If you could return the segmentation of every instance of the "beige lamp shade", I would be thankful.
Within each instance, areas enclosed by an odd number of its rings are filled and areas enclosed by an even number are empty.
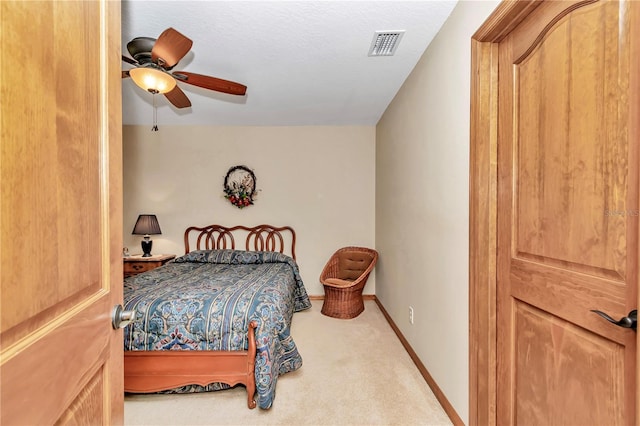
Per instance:
[[[134,68],[129,71],[129,75],[137,85],[143,89],[152,93],[167,93],[174,89],[176,85],[176,80],[170,75],[162,71],[152,68]]]

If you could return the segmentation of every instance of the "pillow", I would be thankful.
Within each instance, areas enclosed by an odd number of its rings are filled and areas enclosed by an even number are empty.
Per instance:
[[[338,254],[338,278],[345,280],[355,280],[361,276],[364,271],[368,268],[372,261],[372,257],[369,253],[352,251],[354,252],[345,251]]]

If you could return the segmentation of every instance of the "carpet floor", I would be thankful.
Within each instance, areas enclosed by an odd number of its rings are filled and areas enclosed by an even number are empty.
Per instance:
[[[365,310],[359,317],[349,320],[334,319],[320,314],[322,300],[314,300],[312,309],[294,314],[292,328],[292,335],[302,356],[304,364],[299,370],[280,376],[277,385],[277,394],[271,410],[247,409],[245,387],[238,386],[228,390],[195,394],[162,395],[158,394],[125,396],[125,425],[450,425],[451,422],[374,301],[365,301]]]

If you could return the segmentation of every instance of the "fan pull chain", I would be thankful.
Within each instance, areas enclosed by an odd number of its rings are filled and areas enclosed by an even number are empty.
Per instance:
[[[158,131],[157,118],[157,111],[156,98],[156,94],[154,93],[152,93],[153,99],[153,125],[151,129],[151,131]]]

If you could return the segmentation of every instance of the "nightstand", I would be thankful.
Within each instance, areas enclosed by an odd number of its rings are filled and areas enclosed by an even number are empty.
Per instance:
[[[123,257],[123,268],[124,278],[136,275],[143,272],[152,270],[163,265],[176,257],[176,255],[170,254],[161,254],[159,255],[153,255],[150,257],[143,257],[140,255],[134,255],[127,257]]]

